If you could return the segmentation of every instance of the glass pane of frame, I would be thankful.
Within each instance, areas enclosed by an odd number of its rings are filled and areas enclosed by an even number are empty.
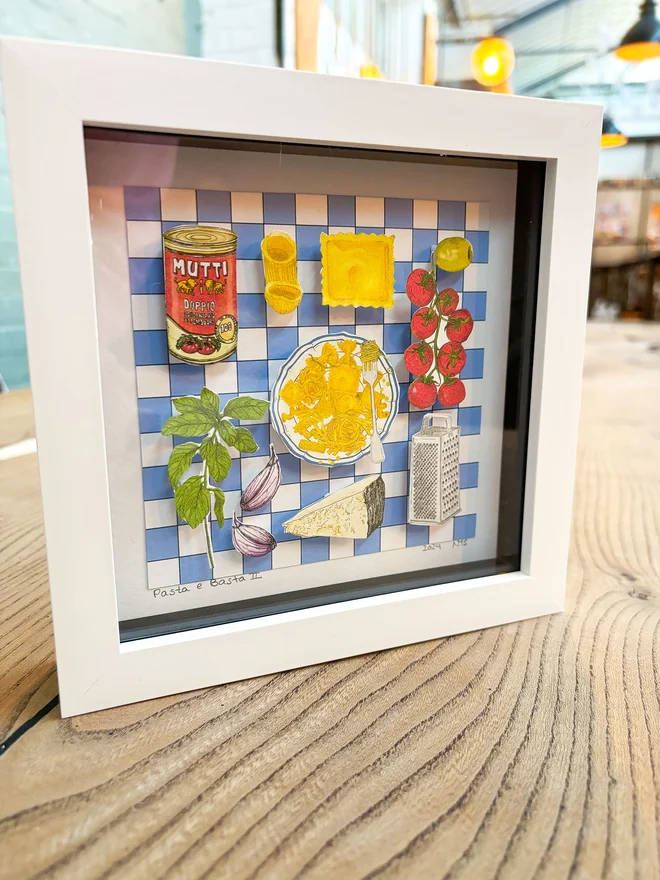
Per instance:
[[[122,641],[441,583],[519,570],[544,163],[495,161],[278,143],[245,142],[90,129],[85,132],[120,634]]]

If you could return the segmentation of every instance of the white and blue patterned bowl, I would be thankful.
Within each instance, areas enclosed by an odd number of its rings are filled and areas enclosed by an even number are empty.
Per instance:
[[[319,351],[325,342],[337,343],[342,340],[353,340],[360,344],[369,340],[365,338],[342,332],[320,336],[297,348],[290,356],[281,368],[272,390],[270,407],[271,421],[288,450],[297,457],[309,463],[324,466],[342,465],[354,463],[370,452],[370,438],[366,435],[363,447],[355,453],[333,459],[326,458],[322,455],[299,449],[293,429],[294,425],[292,421],[285,425],[281,416],[288,411],[288,406],[281,400],[280,393],[285,383],[291,379],[295,380],[301,371],[310,352],[318,346]],[[386,378],[382,391],[389,397],[390,405],[388,416],[384,419],[378,419],[378,431],[381,441],[386,437],[398,412],[399,405],[400,389],[394,370],[382,351],[378,363]]]

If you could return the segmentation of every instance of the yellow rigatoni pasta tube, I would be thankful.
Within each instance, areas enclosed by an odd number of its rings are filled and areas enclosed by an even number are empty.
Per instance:
[[[261,246],[265,279],[266,283],[264,295],[267,302],[274,310],[281,314],[287,314],[293,311],[299,304],[302,298],[303,292],[297,277],[296,243],[290,236],[282,232],[272,232],[264,238]]]

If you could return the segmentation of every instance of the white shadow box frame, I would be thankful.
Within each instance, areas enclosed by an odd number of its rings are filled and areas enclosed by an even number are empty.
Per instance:
[[[15,39],[1,41],[10,160],[29,351],[62,711],[66,716],[555,612],[563,608],[576,449],[583,346],[601,124],[601,107],[467,91],[358,80],[176,57]],[[520,571],[369,597],[123,643],[119,637],[83,128],[87,125],[110,128],[499,159],[540,160],[546,164]],[[405,118],[425,123],[401,126],[393,107],[405,107]],[[76,338],[75,347],[60,344],[66,334]]]

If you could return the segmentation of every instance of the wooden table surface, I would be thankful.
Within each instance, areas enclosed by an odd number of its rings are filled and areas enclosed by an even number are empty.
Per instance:
[[[32,454],[0,462],[0,728],[0,876],[71,878],[365,878],[660,878],[660,639],[660,325],[593,325],[589,327],[566,613],[64,720],[59,715],[36,461]],[[0,441],[5,444],[31,435],[28,395],[0,395]]]

